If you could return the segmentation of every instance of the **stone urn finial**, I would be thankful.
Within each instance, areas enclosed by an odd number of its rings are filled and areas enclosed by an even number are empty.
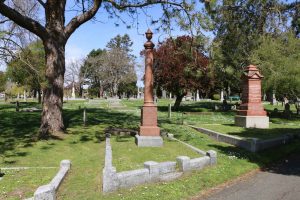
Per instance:
[[[146,33],[145,32],[147,40],[150,41],[152,38],[153,34],[151,30],[149,28]]]
[[[148,41],[144,44],[145,49],[153,49],[155,45],[154,44],[151,40],[153,35],[152,31],[151,31],[149,28],[145,34]]]

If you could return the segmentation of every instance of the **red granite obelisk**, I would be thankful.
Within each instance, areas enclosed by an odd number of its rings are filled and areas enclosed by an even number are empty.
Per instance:
[[[157,107],[153,101],[153,51],[154,45],[152,41],[151,41],[153,33],[149,29],[146,33],[146,37],[148,41],[144,44],[145,50],[145,64],[144,87],[144,102],[141,113],[141,124],[140,128],[139,135],[136,135],[136,144],[139,146],[163,146],[163,141],[160,135],[160,129],[157,125]]]
[[[264,109],[261,100],[262,96],[261,91],[261,81],[263,77],[260,73],[258,69],[253,65],[249,65],[244,72],[242,76],[242,103],[239,110],[237,112],[237,116],[235,116],[235,125],[248,128],[269,128],[269,116],[268,118],[266,112]]]

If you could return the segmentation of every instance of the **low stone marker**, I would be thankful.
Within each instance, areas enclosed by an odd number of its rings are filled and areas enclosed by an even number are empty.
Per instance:
[[[60,164],[60,169],[59,171],[49,184],[41,186],[35,191],[34,196],[34,197],[30,199],[36,200],[55,200],[56,198],[56,193],[58,189],[58,188],[70,169],[71,165],[71,162],[68,160],[62,160]]]
[[[175,162],[173,161],[162,162],[148,161],[144,162],[144,168],[128,171],[116,172],[116,168],[112,165],[112,151],[109,137],[106,137],[106,143],[105,166],[103,170],[103,192],[106,193],[114,191],[121,188],[129,188],[138,185],[152,182],[163,181],[168,181],[173,180],[181,176],[185,172],[193,170],[200,170],[206,166],[215,165],[217,162],[217,154],[214,150],[209,151],[202,157],[191,159],[186,156],[178,156]],[[176,168],[177,164],[179,167],[179,172]],[[195,146],[193,150],[196,150]]]

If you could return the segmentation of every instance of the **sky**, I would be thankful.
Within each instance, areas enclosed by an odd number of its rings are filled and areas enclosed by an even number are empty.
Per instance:
[[[89,21],[80,26],[71,36],[68,41],[66,45],[66,68],[70,61],[74,61],[85,58],[86,56],[91,50],[101,48],[105,48],[106,45],[111,39],[119,34],[121,35],[128,34],[132,41],[133,41],[132,52],[138,59],[137,60],[138,63],[143,65],[143,61],[140,55],[140,51],[144,49],[143,45],[147,41],[144,34],[147,30],[149,28],[153,30],[156,27],[151,27],[151,20],[144,14],[139,15],[139,26],[129,29],[116,18],[110,19],[102,7],[101,7],[96,16],[96,20]],[[147,10],[147,14],[151,14],[151,16],[160,16],[162,12],[161,6],[155,6]],[[161,41],[170,35],[163,33],[157,33],[153,31],[154,33],[152,41],[156,44]],[[66,24],[73,17],[76,15],[76,12],[68,11],[65,16],[66,18]],[[172,32],[173,36],[185,34],[178,29]],[[70,3],[66,5],[67,10],[77,9],[69,4],[75,1],[66,1]],[[129,18],[126,14],[122,19],[128,22],[132,20],[132,18]],[[5,66],[0,66],[0,70],[5,70]],[[116,21],[120,26],[114,26]]]

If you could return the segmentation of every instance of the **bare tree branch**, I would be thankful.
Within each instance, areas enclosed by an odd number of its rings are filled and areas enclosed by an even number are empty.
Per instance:
[[[89,9],[89,10],[85,12],[80,15],[74,17],[67,25],[64,30],[66,39],[68,39],[75,30],[82,24],[94,17],[97,12],[101,6],[102,0],[94,0],[93,7]]]
[[[11,8],[5,4],[4,5],[4,1],[0,1],[0,13],[8,18],[13,21],[20,26],[26,29],[40,37],[42,40],[46,37],[45,36],[47,33],[44,27],[38,22],[28,17],[21,14],[17,11],[16,10]]]
[[[44,2],[41,0],[37,0],[42,7],[43,5],[44,9],[46,5],[45,2]]]
[[[158,4],[167,4],[180,7],[182,8],[182,4],[168,1],[164,0],[151,1],[147,1],[143,3],[130,4],[126,4],[122,5],[117,3],[113,0],[104,0],[104,2],[108,2],[109,3],[114,7],[120,10],[123,10],[127,8],[139,8],[148,6]]]

